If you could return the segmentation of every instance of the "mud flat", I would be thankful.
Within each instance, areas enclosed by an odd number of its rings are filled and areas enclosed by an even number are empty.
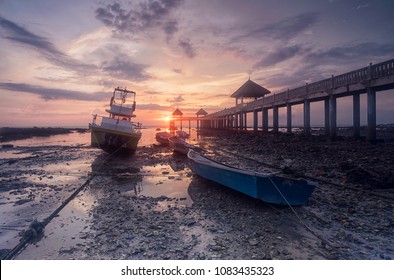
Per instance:
[[[279,172],[320,180],[319,185],[306,206],[292,208],[269,205],[200,178],[192,173],[185,157],[173,153],[166,147],[151,145],[139,148],[134,155],[127,157],[112,157],[87,145],[79,145],[64,147],[54,146],[13,149],[13,154],[0,160],[1,172],[0,208],[2,219],[0,230],[1,248],[4,256],[19,240],[19,233],[29,225],[33,218],[44,219],[74,190],[90,178],[90,182],[69,205],[64,208],[35,240],[16,256],[17,259],[393,259],[394,196],[392,182],[394,145],[389,141],[373,145],[364,141],[341,140],[333,142],[321,137],[307,137],[300,135],[254,135],[243,133],[221,133],[220,138],[214,135],[200,137],[197,144],[206,150],[207,154],[219,160],[250,169],[271,172]]]

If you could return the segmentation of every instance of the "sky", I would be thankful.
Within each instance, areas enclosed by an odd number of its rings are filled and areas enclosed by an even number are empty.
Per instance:
[[[162,125],[165,119],[178,107],[186,116],[193,116],[201,107],[210,113],[234,106],[236,101],[230,97],[249,78],[275,93],[357,69],[394,58],[394,0],[160,0],[131,0],[127,1],[79,0],[58,1],[50,0],[0,0],[0,126],[87,126],[94,114],[104,115],[114,88],[119,86],[137,92],[136,120],[146,125]],[[394,90],[377,93],[377,123],[394,123]],[[342,97],[338,101],[338,125],[351,123],[351,99]],[[321,102],[312,105],[312,125],[323,124],[322,107]],[[294,124],[302,123],[302,106],[293,108]],[[361,98],[363,124],[366,118],[364,94]],[[280,123],[285,117],[285,110],[280,109]]]

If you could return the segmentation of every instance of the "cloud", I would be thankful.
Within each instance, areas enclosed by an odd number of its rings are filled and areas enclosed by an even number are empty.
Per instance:
[[[143,110],[150,110],[163,111],[167,111],[171,109],[171,107],[169,106],[164,106],[157,104],[150,103],[148,104],[137,104],[138,109]]]
[[[285,47],[277,49],[276,51],[268,54],[262,59],[253,66],[253,69],[258,69],[277,64],[293,57],[304,53],[305,51],[301,46],[297,45],[294,46],[286,47]]]
[[[168,99],[165,101],[175,104],[179,104],[183,102],[184,101],[185,101],[183,97],[181,96],[183,95],[177,95],[179,96],[172,98],[174,99]]]
[[[378,61],[392,58],[394,55],[394,46],[391,44],[384,44],[369,42],[363,43],[334,47],[329,49],[317,50],[308,53],[305,58],[305,62],[316,65],[321,64],[342,64],[344,60],[349,64],[355,63],[359,63],[359,61],[369,61],[373,60]]]
[[[152,78],[153,77],[146,72],[147,65],[134,62],[130,58],[125,55],[120,54],[112,60],[108,62],[108,61],[102,63],[102,67],[103,71],[107,73],[113,77],[118,78],[136,81],[144,81]]]
[[[178,23],[176,21],[172,20],[165,23],[163,27],[164,30],[167,35],[167,41],[168,41],[172,38],[174,34],[178,32]]]
[[[186,55],[186,56],[190,58],[194,58],[196,56],[196,52],[189,39],[184,39],[186,40],[179,40],[178,44]]]
[[[13,22],[6,19],[0,16],[0,25],[3,29],[6,35],[3,38],[26,45],[33,47],[41,51],[43,51],[53,55],[60,56],[64,56],[64,53],[56,49],[56,48],[47,38],[39,36],[34,34],[22,27]]]
[[[174,72],[178,74],[183,74],[183,73],[182,69],[178,68],[174,68],[173,71]]]
[[[42,87],[43,86],[34,85],[23,83],[0,83],[0,89],[18,92],[22,92],[34,94],[40,97],[45,100],[68,100],[91,101],[100,101],[106,98],[110,95],[107,93],[100,92],[89,94],[85,92],[75,91],[62,89]]]
[[[120,4],[116,2],[112,4],[108,4],[107,6],[97,8],[95,12],[96,18],[102,22],[107,26],[112,28],[116,32],[135,33],[139,33],[151,28],[161,27],[169,38],[176,32],[178,31],[177,22],[169,17],[172,11],[179,7],[183,0],[147,0],[133,7],[129,10],[122,8]]]
[[[268,40],[272,39],[284,41],[287,41],[295,37],[302,32],[318,23],[320,19],[318,13],[303,13],[296,16],[290,17],[280,21],[270,24],[264,26],[253,30],[243,35],[233,39],[235,41],[241,40],[247,38],[256,38],[260,40]]]
[[[81,71],[90,70],[95,68],[94,66],[81,63],[77,60],[73,59],[66,54],[56,48],[56,46],[46,38],[35,34],[22,27],[15,23],[4,18],[5,17],[0,16],[0,26],[5,34],[4,38],[10,41],[15,42],[33,49],[42,55],[53,64],[63,67]]]

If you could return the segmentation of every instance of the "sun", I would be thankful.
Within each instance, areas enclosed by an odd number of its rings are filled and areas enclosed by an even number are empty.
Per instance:
[[[170,122],[171,118],[171,116],[165,116],[161,119],[164,120],[166,122]]]
[[[163,115],[165,114],[162,115],[155,119],[156,120],[166,124],[167,125],[169,124],[172,119],[172,116],[168,114]]]

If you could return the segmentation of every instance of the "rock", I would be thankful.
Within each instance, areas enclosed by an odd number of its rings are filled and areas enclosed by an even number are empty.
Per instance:
[[[259,240],[255,239],[249,239],[248,242],[251,246],[255,246],[259,244]]]

